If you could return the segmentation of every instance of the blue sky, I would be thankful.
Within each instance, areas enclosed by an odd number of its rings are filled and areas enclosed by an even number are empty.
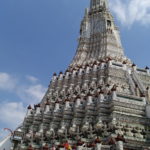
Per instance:
[[[20,123],[25,113],[25,108],[29,103],[33,104],[39,102],[47,88],[53,73],[65,70],[65,69],[73,57],[75,53],[77,45],[77,39],[79,35],[80,22],[84,13],[84,8],[89,5],[89,0],[1,0],[0,3],[0,104],[0,137],[4,136],[3,128],[7,127],[13,129]],[[125,50],[125,54],[141,67],[150,66],[149,55],[150,57],[150,0],[145,0],[144,3],[139,0],[110,0],[111,11],[113,12],[116,22],[120,29],[123,46]]]

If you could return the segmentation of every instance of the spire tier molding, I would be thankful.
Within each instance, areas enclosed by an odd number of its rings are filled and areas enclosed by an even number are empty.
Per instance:
[[[63,150],[68,149],[87,150],[144,150],[150,148],[150,75],[149,68],[142,69],[137,66],[129,59],[125,56],[120,39],[119,31],[114,22],[113,16],[110,13],[107,0],[91,0],[90,7],[85,10],[85,14],[81,24],[79,42],[75,56],[65,72],[58,75],[54,74],[47,91],[40,104],[35,105],[33,108],[29,105],[23,124],[14,133],[12,138],[13,144],[12,150],[45,150],[58,149]]]

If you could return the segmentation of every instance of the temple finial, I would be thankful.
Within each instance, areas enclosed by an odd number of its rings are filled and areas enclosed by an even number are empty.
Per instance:
[[[108,1],[106,0],[91,0],[90,7],[91,8],[103,7],[107,9],[108,7]]]

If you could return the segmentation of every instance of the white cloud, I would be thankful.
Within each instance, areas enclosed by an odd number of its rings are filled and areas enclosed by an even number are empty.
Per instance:
[[[26,111],[23,105],[24,104],[20,102],[16,103],[18,102],[1,102],[0,109],[0,124],[1,122],[0,131],[0,140],[5,137],[9,134],[11,134],[6,131],[4,131],[4,128],[11,128],[9,129],[13,130],[23,122],[23,118],[25,117],[25,111]]]
[[[0,73],[0,93],[2,90],[6,93],[7,92],[11,92],[15,94],[17,96],[19,96],[20,100],[21,101],[22,101],[26,104],[32,103],[31,104],[39,103],[44,95],[46,91],[46,88],[41,84],[37,82],[39,81],[36,77],[32,76],[29,76],[29,75],[24,78],[27,80],[22,80],[18,78],[13,76],[13,75],[6,73]],[[26,82],[29,81],[31,82]]]
[[[39,85],[35,85],[28,87],[25,91],[25,93],[32,97],[33,98],[39,100],[41,100],[44,95],[44,94],[46,90],[42,85],[38,84]]]
[[[28,75],[27,77],[26,75],[27,80],[28,80],[32,83],[36,83],[38,80],[36,77]]]
[[[22,80],[19,78],[13,76],[13,75],[6,73],[0,73],[0,92],[3,94],[4,91],[5,95],[8,95],[8,97],[6,97],[7,101],[1,101],[0,99],[0,139],[4,137],[9,133],[4,131],[3,132],[3,128],[9,128],[14,129],[19,125],[22,123],[23,119],[25,116],[26,108],[25,110],[24,105],[35,104],[39,103],[42,99],[46,91],[46,89],[42,84],[38,83],[39,81],[38,79],[32,76],[25,76],[25,78],[26,79]],[[13,97],[16,96],[16,101],[12,101],[10,98],[12,96],[9,94],[13,93]],[[18,102],[18,98],[19,96],[19,100]]]
[[[15,89],[17,82],[17,80],[13,77],[10,75],[9,74],[0,72],[0,90],[10,90],[8,91]]]
[[[132,25],[135,23],[140,23],[138,24],[146,25],[150,24],[150,0],[110,0],[110,7],[112,11],[113,11],[117,18],[121,23],[123,25],[131,26]]]
[[[20,102],[16,103],[18,102],[2,102],[0,106],[0,122],[9,126],[11,123],[11,127],[14,128],[21,123],[25,115],[25,109],[23,105],[24,104]],[[7,126],[6,127],[7,129]]]
[[[31,105],[39,103],[42,99],[46,91],[46,89],[43,85],[39,84],[34,84],[36,85],[21,86],[20,87],[17,91],[17,95],[22,99],[24,103],[29,104],[33,104]]]

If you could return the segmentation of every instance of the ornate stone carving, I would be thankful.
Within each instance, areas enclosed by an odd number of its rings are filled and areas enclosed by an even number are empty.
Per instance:
[[[37,105],[33,108],[29,107],[21,129],[24,134],[24,139],[18,142],[14,137],[14,141],[18,144],[17,148],[20,149],[20,143],[26,143],[28,149],[33,148],[29,145],[37,145],[38,149],[42,149],[48,142],[50,149],[54,147],[61,149],[64,149],[64,141],[68,140],[68,144],[73,148],[81,150],[86,149],[108,150],[110,148],[109,144],[115,149],[123,150],[123,146],[124,139],[122,135],[124,135],[127,140],[125,145],[132,149],[132,145],[138,149],[136,142],[141,148],[143,145],[147,148],[150,144],[150,129],[146,129],[150,124],[150,117],[148,109],[150,98],[150,91],[148,87],[150,86],[150,77],[148,69],[140,69],[129,60],[124,54],[121,44],[118,30],[114,23],[114,20],[107,6],[106,0],[91,0],[91,5],[90,10],[86,9],[85,16],[81,24],[79,44],[76,54],[71,64],[67,69],[65,73],[60,72],[58,76],[54,74],[48,89],[41,103]],[[102,143],[100,142],[94,143],[95,138],[100,136]],[[110,138],[113,141],[109,141]]]

